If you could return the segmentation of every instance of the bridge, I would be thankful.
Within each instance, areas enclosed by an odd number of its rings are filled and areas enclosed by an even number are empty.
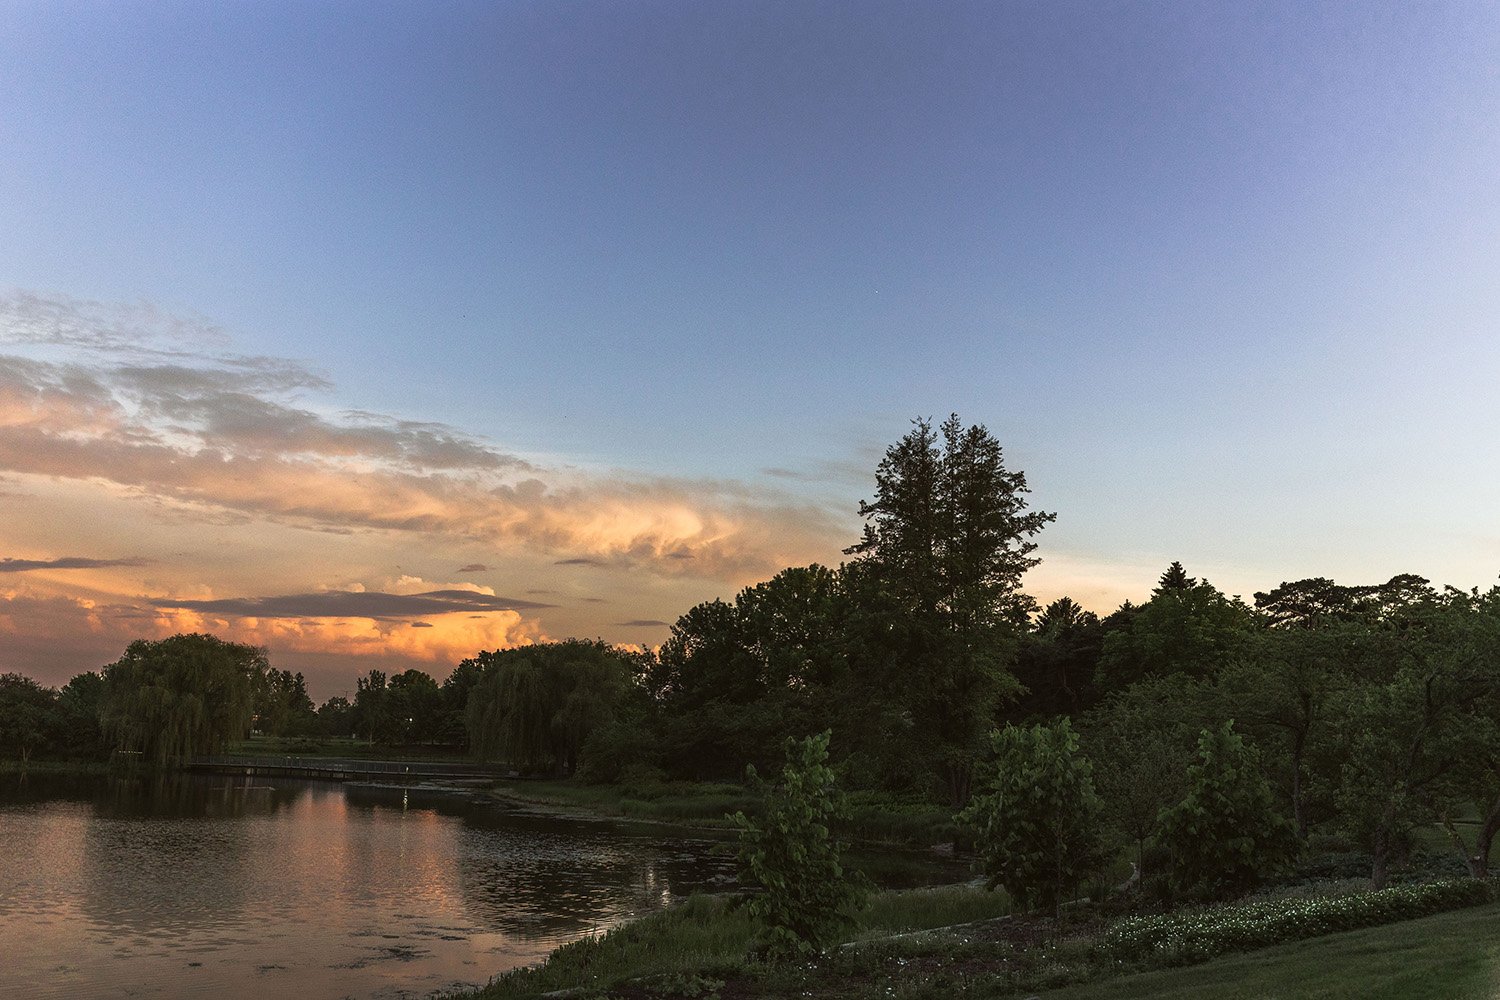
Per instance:
[[[435,779],[494,779],[519,777],[512,770],[500,766],[458,762],[412,760],[393,761],[311,756],[250,755],[216,755],[193,758],[187,762],[186,769],[198,772],[233,775],[301,778],[340,781],[379,781],[390,782]]]

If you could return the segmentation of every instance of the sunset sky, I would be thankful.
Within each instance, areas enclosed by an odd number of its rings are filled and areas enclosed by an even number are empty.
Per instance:
[[[1170,560],[1243,596],[1306,575],[1364,584],[1409,571],[1465,588],[1495,583],[1500,550],[1500,4],[722,2],[19,3],[0,4],[0,666],[55,684],[117,658],[130,639],[199,630],[268,646],[273,664],[305,672],[316,699],[350,691],[359,672],[417,666],[439,677],[476,650],[573,635],[655,645],[686,608],[811,560],[835,564],[855,537],[880,455],[920,415],[985,423],[1029,478],[1036,507],[1055,512],[1026,587],[1043,602],[1067,593],[1098,612],[1144,596]]]

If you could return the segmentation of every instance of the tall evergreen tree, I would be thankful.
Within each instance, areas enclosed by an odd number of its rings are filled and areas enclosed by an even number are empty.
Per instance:
[[[870,565],[901,619],[888,625],[905,675],[903,689],[893,693],[910,708],[955,806],[968,799],[972,769],[1001,702],[1020,688],[1009,668],[1014,659],[1016,639],[1036,605],[1020,588],[1022,574],[1037,563],[1032,539],[1055,515],[1027,509],[1025,475],[1006,469],[999,443],[981,424],[965,428],[955,413],[941,425],[941,440],[927,420],[915,420],[913,430],[889,449],[877,470],[875,498],[859,505],[866,522],[861,540],[845,551]]]

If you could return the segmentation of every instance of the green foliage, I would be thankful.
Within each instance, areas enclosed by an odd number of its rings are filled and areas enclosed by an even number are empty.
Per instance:
[[[1010,669],[1018,637],[1036,606],[1020,589],[1020,577],[1036,563],[1034,537],[1055,515],[1027,509],[1025,475],[1006,469],[998,442],[981,424],[965,428],[954,414],[941,425],[941,440],[928,421],[916,420],[912,431],[888,450],[876,473],[876,498],[859,506],[866,521],[861,541],[847,550],[867,566],[868,591],[882,594],[890,613],[865,621],[877,627],[902,669],[891,677],[900,685],[886,693],[910,712],[926,758],[937,770],[955,807],[967,801],[972,773],[1000,705],[1021,691]]]
[[[994,759],[987,768],[979,791],[958,819],[975,831],[978,848],[991,889],[1000,884],[1020,905],[1057,910],[1066,897],[1101,867],[1105,857],[1100,833],[1102,804],[1093,787],[1091,763],[1078,753],[1078,740],[1067,719],[1052,724],[1021,728],[1010,726],[991,735]]]
[[[1180,892],[1212,898],[1245,891],[1290,859],[1295,850],[1295,837],[1289,823],[1278,815],[1271,790],[1258,766],[1258,756],[1235,732],[1231,721],[1213,731],[1204,731],[1198,743],[1198,761],[1187,769],[1187,797],[1161,815],[1161,840],[1172,851],[1173,881]]]
[[[833,940],[833,934],[852,921],[852,911],[862,904],[868,892],[863,876],[846,868],[841,861],[842,845],[834,837],[833,826],[845,812],[828,759],[829,731],[800,741],[788,741],[786,763],[779,783],[763,788],[764,804],[760,817],[752,821],[742,811],[731,818],[740,831],[740,860],[743,880],[758,891],[749,904],[751,913],[767,928],[766,953],[775,960],[819,953]]]
[[[1094,783],[1105,804],[1105,818],[1120,838],[1136,847],[1136,862],[1142,876],[1148,874],[1146,844],[1157,835],[1161,813],[1186,795],[1185,773],[1193,758],[1197,734],[1206,715],[1202,687],[1179,678],[1151,678],[1114,694],[1086,718],[1083,745],[1094,764]]]
[[[347,698],[340,696],[330,697],[317,711],[318,729],[322,735],[341,738],[354,736],[357,727],[354,706]]]
[[[1474,880],[1453,880],[1442,882],[1386,888],[1344,895],[1259,901],[1177,912],[1163,915],[1125,918],[1114,924],[1099,939],[1098,948],[1109,960],[1164,965],[1188,964],[1226,953],[1399,921],[1488,902],[1491,896],[1487,886]]]
[[[0,674],[0,752],[15,755],[24,765],[36,750],[55,740],[61,725],[61,721],[57,692],[42,686],[32,679],[14,673]]]
[[[1074,716],[1091,707],[1098,698],[1095,674],[1105,633],[1098,616],[1084,609],[1069,598],[1063,597],[1049,604],[1040,614],[1020,645],[1015,670],[1016,677],[1026,690],[1019,703],[1017,715],[1023,718],[1051,718],[1062,715]]]
[[[268,669],[259,679],[256,686],[254,729],[266,735],[282,736],[307,735],[317,730],[317,719],[313,704],[307,692],[303,675],[284,670]]]
[[[1098,670],[1104,683],[1118,689],[1147,677],[1181,675],[1199,678],[1211,675],[1219,665],[1236,655],[1255,625],[1252,610],[1237,598],[1230,599],[1206,581],[1175,580],[1170,569],[1148,603],[1132,609],[1122,628],[1111,630],[1104,641]]]
[[[638,657],[599,641],[569,641],[479,654],[475,659],[481,672],[470,693],[465,713],[471,751],[485,760],[501,760],[528,769],[574,774],[586,743],[595,733],[606,731],[629,699],[639,694],[636,679]]]
[[[686,986],[731,974],[742,966],[756,928],[745,909],[731,907],[725,898],[694,896],[679,905],[556,949],[541,966],[518,969],[498,976],[478,996],[492,1000],[538,996],[556,991],[580,988],[605,990],[617,983],[647,977],[674,978]]]
[[[157,641],[140,640],[130,643],[121,659],[103,669],[105,687],[100,716],[104,733],[119,749],[139,751],[147,761],[159,767],[190,756],[216,752],[229,740],[245,737],[253,717],[255,688],[268,667],[263,649],[232,643],[207,634],[184,634]]]

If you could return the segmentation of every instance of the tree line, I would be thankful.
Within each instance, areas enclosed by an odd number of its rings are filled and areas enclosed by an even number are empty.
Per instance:
[[[1227,595],[1174,562],[1142,600],[1101,616],[1064,597],[1040,608],[1021,588],[1036,559],[1034,538],[1054,517],[1030,507],[1024,473],[1008,469],[997,441],[983,426],[917,420],[875,470],[875,491],[859,508],[866,525],[840,565],[787,568],[729,599],[700,603],[678,619],[659,650],[621,648],[582,639],[476,654],[440,683],[417,669],[358,678],[354,700],[336,697],[315,708],[301,678],[268,664],[264,652],[203,635],[137,642],[100,673],[79,675],[59,692],[10,674],[0,678],[0,745],[20,754],[62,748],[132,748],[162,762],[212,749],[252,729],[283,735],[358,737],[392,745],[450,745],[525,770],[578,777],[581,781],[741,780],[747,766],[775,767],[788,739],[829,731],[830,762],[844,784],[964,810],[972,829],[1030,824],[1053,843],[1083,825],[1103,840],[1075,843],[1074,866],[1128,849],[1143,877],[1170,868],[1183,885],[1231,887],[1314,843],[1361,850],[1379,884],[1425,829],[1442,829],[1476,876],[1486,873],[1500,823],[1500,592],[1435,587],[1404,573],[1377,585],[1341,585],[1326,578],[1296,579],[1251,600]],[[991,809],[997,789],[1020,774],[1049,775],[1072,789],[1067,801],[1086,824]],[[1235,843],[1245,858],[1192,861],[1193,843]],[[1217,875],[1183,882],[1182,870],[1211,868]]]

